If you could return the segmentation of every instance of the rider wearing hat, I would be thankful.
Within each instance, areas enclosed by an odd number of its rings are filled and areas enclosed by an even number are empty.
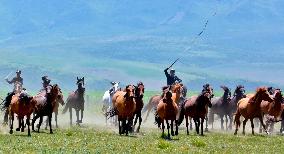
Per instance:
[[[176,82],[181,83],[182,81],[182,80],[178,78],[175,74],[175,70],[173,69],[170,70],[170,73],[168,73],[168,69],[170,68],[166,68],[164,71],[167,79],[167,85],[170,86]]]
[[[47,91],[47,89],[50,85],[51,80],[47,77],[49,76],[43,76],[42,79],[42,83],[43,89],[40,91]]]
[[[16,85],[17,83],[21,85],[19,86],[22,87],[23,83],[23,78],[21,76],[21,72],[22,71],[18,70],[16,72],[16,77],[15,77],[11,80],[9,81],[7,77],[6,80],[9,84],[14,84],[14,92],[16,91],[15,87],[16,87],[15,83]],[[20,90],[21,92],[21,89]]]

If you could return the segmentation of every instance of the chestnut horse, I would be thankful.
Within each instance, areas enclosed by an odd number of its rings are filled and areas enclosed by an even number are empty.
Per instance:
[[[199,96],[193,96],[188,99],[187,100],[182,108],[179,118],[179,126],[181,123],[185,116],[185,120],[186,118],[187,135],[189,135],[189,128],[188,130],[189,122],[189,118],[193,118],[195,124],[196,132],[198,135],[199,133],[199,127],[201,127],[201,135],[205,135],[203,133],[203,124],[206,118],[208,110],[208,107],[212,107],[211,100],[214,96],[213,92],[213,88],[208,84],[207,84],[202,87],[204,88]]]
[[[212,106],[209,112],[209,118],[208,123],[210,124],[211,122],[212,126],[212,130],[213,128],[214,118],[214,114],[216,114],[220,116],[221,122],[221,129],[224,130],[224,121],[223,117],[225,116],[226,128],[227,131],[228,129],[228,120],[229,116],[227,111],[229,104],[229,103],[231,99],[231,92],[229,88],[225,86],[221,86],[221,87],[224,91],[224,93],[222,97],[217,97],[212,99]]]
[[[154,110],[156,113],[157,107],[157,106],[159,103],[159,101],[164,97],[160,95],[155,95],[151,97],[148,103],[144,108],[142,112],[143,113],[145,113],[147,110],[147,114],[145,119],[144,122],[146,122],[148,118],[151,111]],[[180,106],[186,99],[187,91],[187,87],[184,85],[180,83],[180,84],[182,87],[182,96],[180,98],[180,104],[179,102]],[[162,92],[166,87],[167,89],[167,86],[162,88]],[[171,89],[173,89],[173,86],[171,86]]]
[[[180,99],[182,95],[182,84],[178,83],[177,83],[171,86],[172,92],[170,92],[169,87],[166,89],[164,89],[163,99],[159,101],[159,103],[157,107],[156,116],[155,120],[159,127],[162,125],[162,134],[164,137],[164,131],[165,127],[164,125],[164,121],[166,121],[168,132],[168,137],[170,140],[170,134],[169,129],[171,128],[171,136],[178,135],[178,119],[177,121],[179,109],[178,106]],[[176,127],[176,131],[174,133],[173,127],[173,123],[175,122]],[[170,124],[169,125],[169,120],[172,123]]]
[[[56,83],[55,85],[49,86],[46,88],[46,92],[39,93],[39,94],[33,97],[33,100],[36,101],[35,112],[34,110],[35,116],[33,117],[32,124],[32,130],[35,131],[34,126],[35,121],[39,118],[41,118],[40,119],[37,132],[38,131],[39,133],[40,127],[41,125],[43,120],[43,116],[48,116],[50,130],[50,134],[53,134],[51,122],[52,118],[52,114],[56,105],[56,102],[59,100],[63,100],[63,96],[61,91],[58,85]]]
[[[243,134],[245,134],[245,126],[247,121],[249,120],[251,121],[252,133],[253,135],[254,133],[254,126],[253,119],[255,118],[259,118],[260,122],[264,129],[267,134],[269,134],[268,133],[263,122],[263,118],[261,109],[260,105],[262,101],[266,101],[273,102],[273,100],[268,92],[266,87],[259,87],[261,88],[257,88],[256,92],[253,96],[241,99],[238,103],[237,110],[235,114],[235,118],[234,121],[236,124],[236,129],[234,134],[236,135],[241,124],[240,119],[241,115],[242,116],[246,119],[243,122]]]
[[[134,94],[135,86],[131,85],[127,85],[124,91],[117,91],[114,95],[112,99],[113,105],[114,108],[112,109],[114,111],[108,111],[111,112],[115,111],[114,112],[114,114],[111,114],[108,116],[112,117],[116,115],[118,115],[119,134],[121,135],[124,134],[128,135],[129,131],[131,131],[131,126],[133,121],[134,113],[136,110],[136,103],[134,98]]]
[[[142,121],[142,116],[141,112],[143,108],[144,104],[143,102],[144,90],[145,92],[144,84],[141,82],[139,82],[135,88],[135,95],[136,109],[134,115],[135,116],[134,125],[133,125],[135,129],[135,126],[137,122],[137,121],[139,117],[139,124],[136,131],[138,134],[139,132]]]
[[[85,102],[84,98],[85,90],[84,86],[85,82],[84,81],[84,77],[82,78],[78,78],[77,76],[77,83],[78,87],[76,91],[69,94],[68,99],[67,97],[65,108],[63,110],[63,114],[67,112],[67,109],[69,109],[70,117],[70,124],[72,127],[72,108],[74,108],[76,112],[77,121],[76,122],[78,126],[81,122],[82,123],[84,108],[84,102]],[[81,111],[81,118],[79,121],[79,111]]]
[[[262,101],[260,107],[261,105],[261,110],[263,113],[263,115],[267,115],[266,128],[268,128],[268,124],[272,125],[269,127],[272,128],[268,131],[271,133],[273,132],[274,122],[275,121],[277,121],[278,117],[279,119],[283,110],[281,106],[283,101],[283,96],[280,89],[276,89],[276,90],[272,92],[274,92],[274,101],[271,103],[267,101]],[[261,129],[260,132],[262,131]]]
[[[33,97],[29,97],[29,96],[20,99],[20,94],[16,94],[12,96],[11,103],[9,106],[10,128],[10,134],[14,133],[13,132],[13,128],[14,114],[17,114],[19,121],[19,128],[21,128],[22,133],[24,130],[24,122],[23,120],[25,115],[26,117],[26,123],[28,126],[28,136],[31,136],[30,131],[30,116],[34,111],[36,101],[34,101]]]

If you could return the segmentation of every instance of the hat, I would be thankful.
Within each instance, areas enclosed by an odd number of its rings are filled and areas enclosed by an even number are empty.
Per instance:
[[[175,69],[171,69],[170,72],[175,72]]]
[[[17,70],[16,73],[17,74],[21,74],[21,70]]]

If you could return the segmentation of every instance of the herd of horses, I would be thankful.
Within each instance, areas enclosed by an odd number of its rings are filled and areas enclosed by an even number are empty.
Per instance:
[[[213,87],[209,84],[203,85],[202,90],[198,95],[187,97],[187,87],[180,83],[176,83],[170,86],[163,87],[161,94],[155,95],[149,99],[149,102],[145,107],[143,102],[145,87],[143,83],[139,81],[136,85],[130,84],[123,89],[119,87],[119,82],[111,82],[112,87],[104,93],[102,101],[103,105],[102,111],[106,118],[106,124],[110,123],[118,126],[119,135],[127,134],[134,132],[139,132],[142,124],[142,113],[147,113],[144,122],[146,121],[150,113],[154,110],[155,122],[162,132],[162,136],[170,138],[179,134],[179,128],[185,118],[186,133],[189,134],[189,130],[193,130],[192,121],[193,120],[197,134],[204,135],[204,131],[208,131],[208,124],[213,126],[215,114],[220,117],[221,125],[221,129],[231,130],[234,122],[236,127],[234,135],[237,133],[241,124],[241,117],[243,117],[243,134],[245,134],[245,126],[248,119],[251,122],[252,134],[254,134],[254,119],[258,118],[261,125],[260,131],[264,130],[267,134],[268,125],[273,131],[273,123],[281,121],[281,131],[283,131],[284,122],[282,120],[284,117],[283,111],[284,105],[284,98],[280,89],[261,87],[257,88],[254,94],[246,94],[244,86],[238,84],[232,96],[230,88],[221,85],[221,88],[224,92],[221,97],[214,97]],[[16,114],[18,119],[19,125],[16,131],[20,131],[24,132],[25,127],[28,126],[28,134],[30,137],[30,125],[35,132],[35,122],[39,117],[39,122],[36,126],[39,133],[44,116],[47,116],[46,125],[50,127],[50,133],[53,133],[52,128],[51,121],[53,113],[55,114],[56,127],[58,128],[57,119],[59,103],[64,106],[63,113],[66,113],[69,109],[70,117],[70,125],[72,125],[72,109],[75,109],[77,119],[76,124],[81,125],[84,111],[84,103],[85,87],[84,78],[77,78],[77,89],[69,94],[68,98],[64,102],[63,94],[58,84],[50,85],[47,89],[40,92],[36,96],[23,95],[15,92],[9,93],[3,103],[2,110],[5,110],[5,117],[10,117],[4,122],[9,123],[11,135],[13,132],[14,114]],[[167,129],[167,137],[165,134],[165,129]],[[26,116],[26,121],[23,120]],[[266,118],[266,123],[263,122]]]
[[[139,132],[142,120],[142,113],[147,112],[144,122],[146,121],[151,111],[154,111],[155,118],[155,122],[162,131],[162,136],[165,136],[165,125],[168,132],[166,137],[168,138],[179,134],[179,127],[185,118],[186,133],[189,134],[189,129],[192,130],[192,118],[194,122],[197,135],[198,134],[204,135],[204,131],[208,131],[208,125],[212,125],[213,130],[214,115],[219,115],[221,122],[221,129],[231,130],[234,122],[236,124],[235,133],[236,135],[241,124],[241,117],[243,117],[243,134],[245,134],[245,127],[247,120],[251,121],[252,134],[254,134],[254,123],[259,122],[253,120],[257,118],[261,124],[260,129],[260,133],[262,129],[269,135],[268,126],[273,127],[274,123],[281,121],[281,131],[283,131],[283,122],[284,114],[282,113],[284,106],[284,98],[280,89],[276,89],[271,87],[260,87],[256,89],[255,93],[246,94],[244,86],[238,84],[232,96],[230,88],[221,85],[221,88],[224,92],[221,97],[214,97],[213,87],[209,84],[203,85],[203,88],[199,95],[189,97],[189,98],[186,97],[187,89],[182,83],[176,83],[170,86],[166,86],[162,88],[162,94],[156,95],[151,97],[148,104],[144,107],[143,99],[144,87],[143,83],[141,81],[136,85],[129,85],[123,90],[117,85],[120,83],[112,83],[113,87],[104,94],[103,101],[104,105],[103,110],[106,116],[106,123],[110,117],[111,118],[110,122],[116,124],[118,121],[119,133],[128,135],[129,132],[133,132],[138,118],[139,122],[136,132]],[[266,119],[266,123],[264,123],[264,119]],[[204,129],[204,122],[206,123]]]
[[[38,125],[36,125],[37,129],[37,132],[39,132],[44,116],[48,117],[46,124],[46,129],[49,124],[51,134],[53,133],[51,124],[52,114],[55,113],[56,128],[58,127],[57,120],[58,110],[59,104],[65,105],[64,112],[66,112],[69,108],[70,116],[70,123],[72,126],[72,108],[75,109],[77,117],[77,123],[78,125],[82,122],[84,106],[84,95],[85,91],[84,84],[84,78],[77,78],[77,82],[78,88],[76,91],[70,93],[65,104],[62,91],[61,92],[60,86],[56,84],[48,86],[45,90],[42,90],[37,94],[35,96],[25,95],[22,93],[14,91],[15,92],[8,93],[8,95],[2,104],[2,109],[5,113],[4,124],[8,124],[8,120],[9,122],[10,130],[10,134],[13,134],[14,118],[16,113],[19,125],[16,131],[24,132],[25,127],[28,126],[28,136],[31,136],[30,129],[30,125],[32,126],[32,130],[35,131],[35,123],[38,118],[40,119]],[[79,120],[79,111],[81,111],[81,120]],[[24,117],[26,117],[26,122],[24,122]],[[32,121],[31,116],[33,116]]]

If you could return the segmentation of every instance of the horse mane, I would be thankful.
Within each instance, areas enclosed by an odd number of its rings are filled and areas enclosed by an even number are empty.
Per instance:
[[[265,87],[258,87],[256,90],[256,92],[253,97],[252,96],[249,100],[249,103],[251,103],[255,102],[257,98],[258,98],[260,94],[267,91],[267,88]]]

